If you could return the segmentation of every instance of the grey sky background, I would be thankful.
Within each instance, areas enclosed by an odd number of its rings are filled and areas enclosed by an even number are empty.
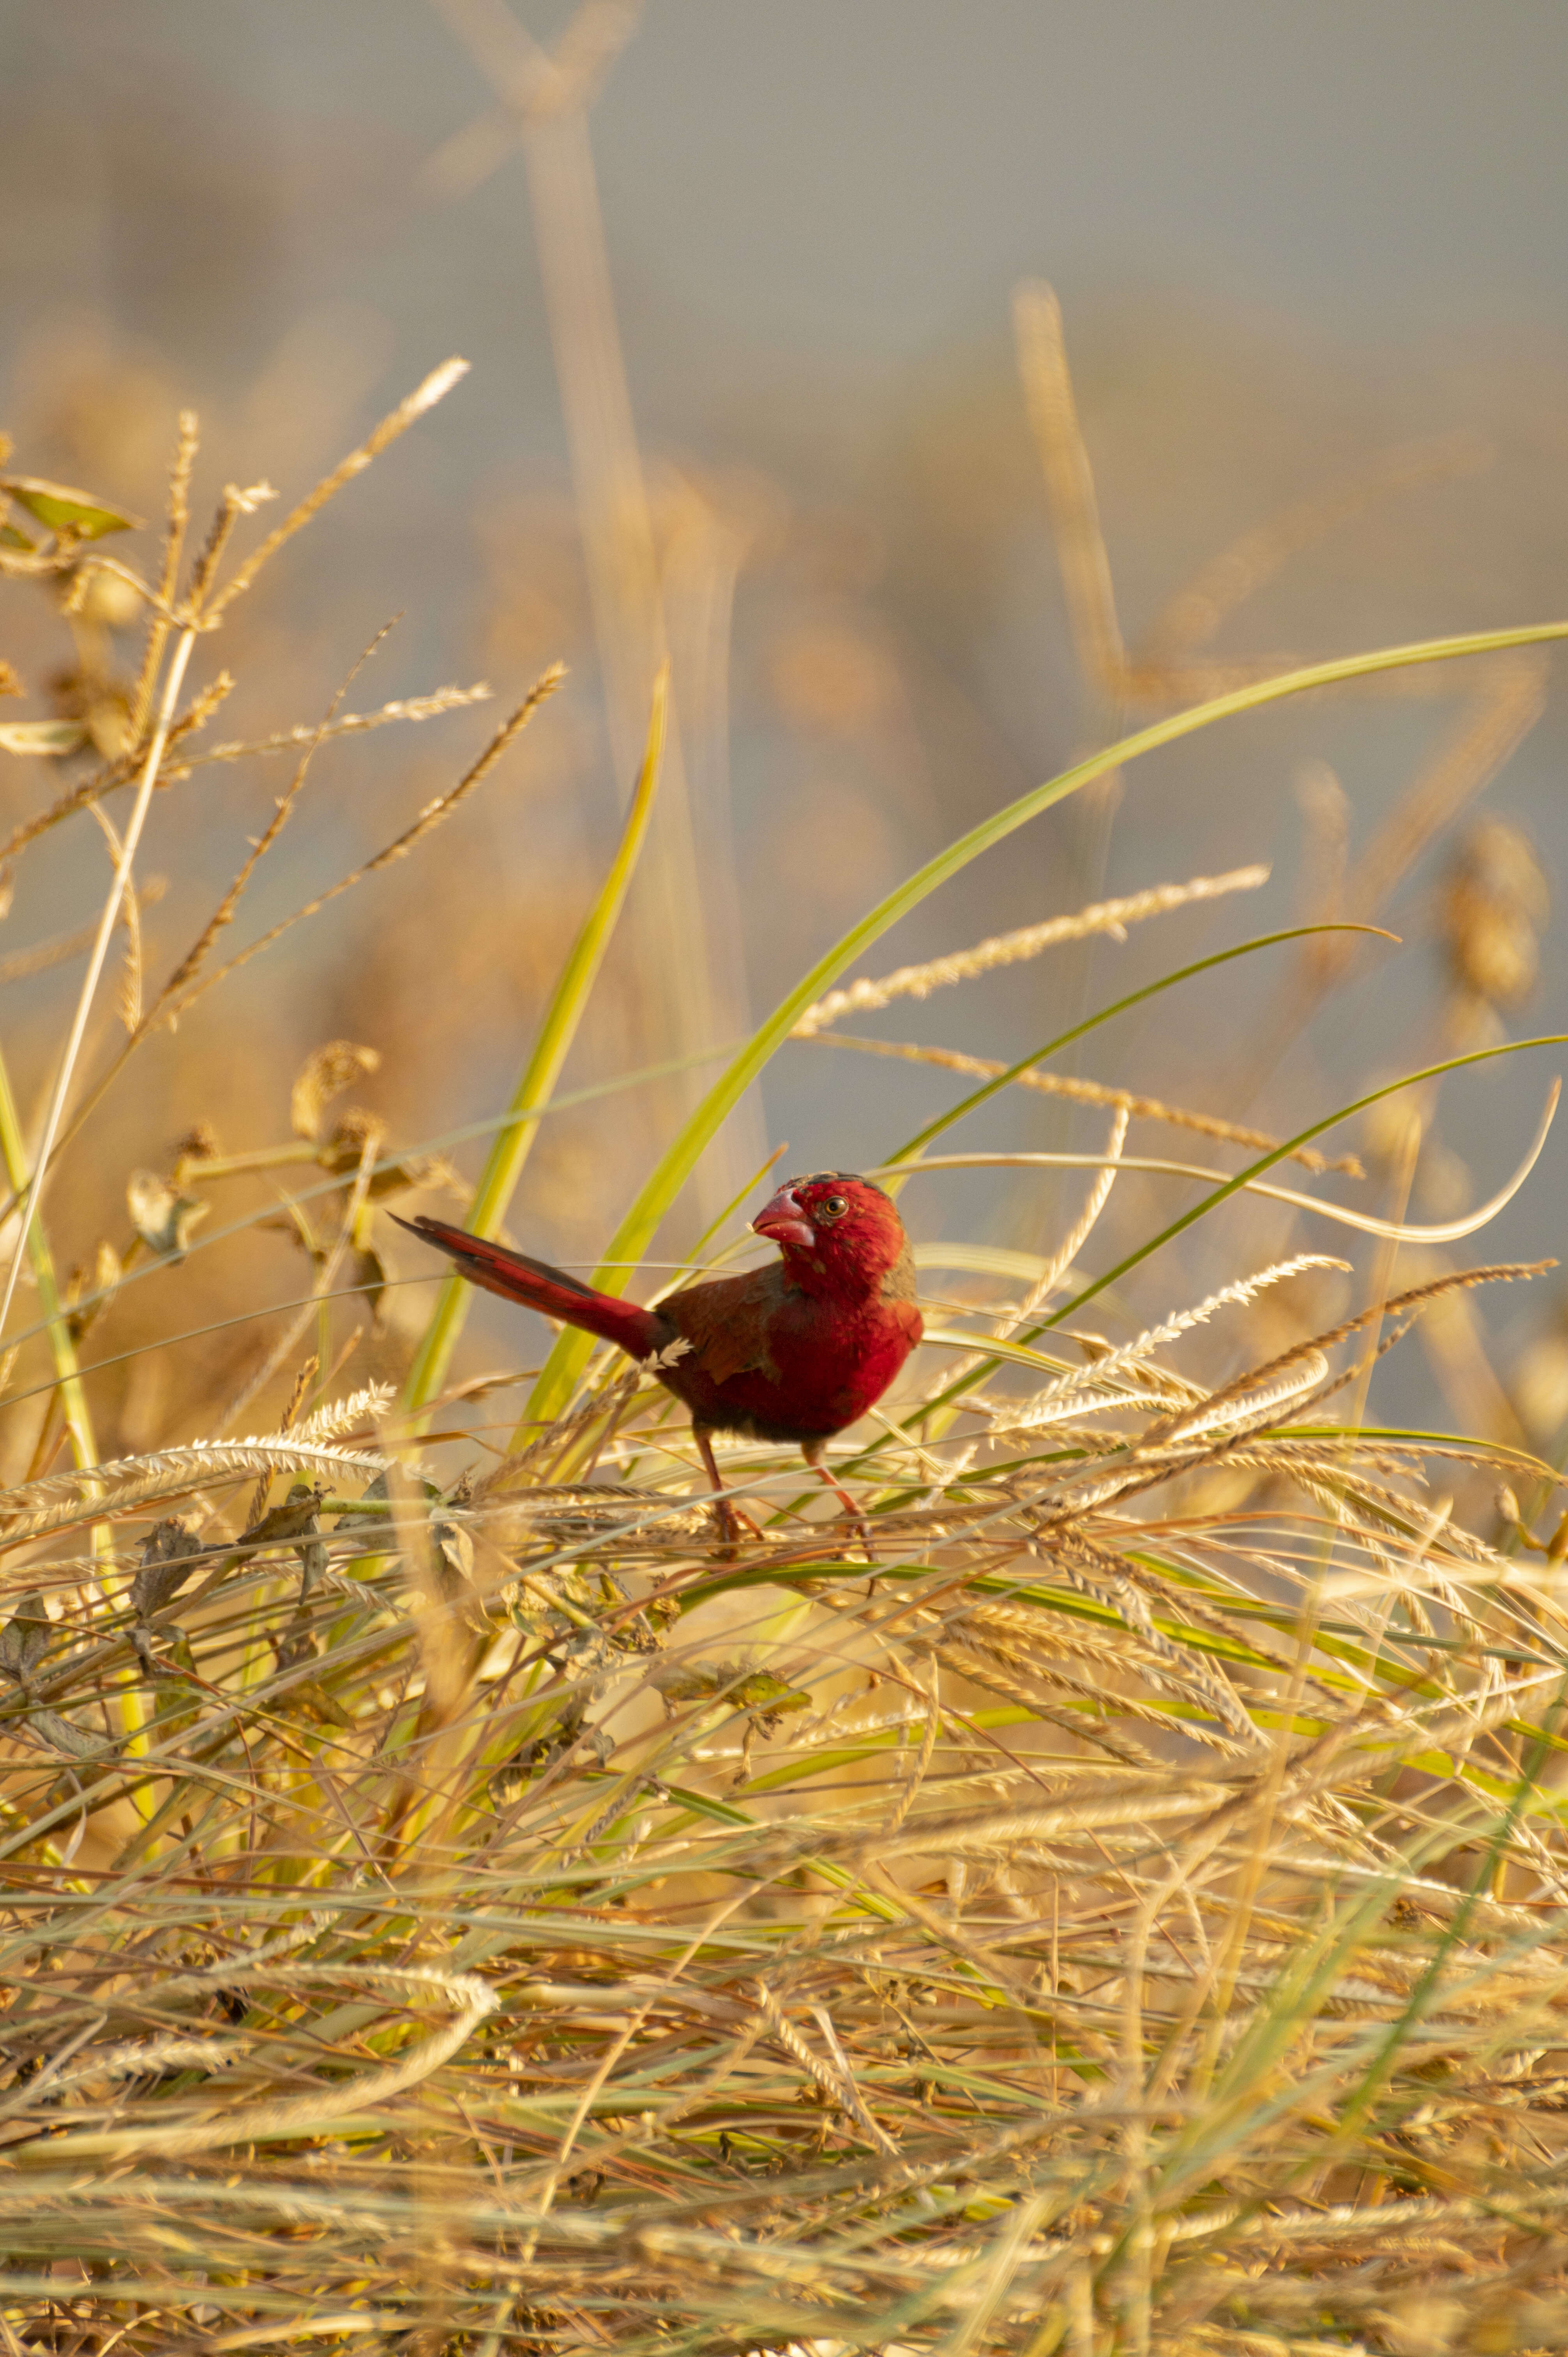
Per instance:
[[[1372,10],[1344,0],[1184,0],[1184,5],[933,5],[928,0],[655,0],[598,103],[596,137],[606,212],[622,271],[724,331],[809,355],[895,361],[993,316],[1018,275],[1046,268],[1063,285],[1123,275],[1278,308],[1333,332],[1389,338],[1447,328],[1568,327],[1563,248],[1568,151],[1560,129],[1568,81],[1568,16],[1548,0],[1506,0],[1498,8],[1391,0]],[[283,210],[298,145],[373,131],[416,156],[487,101],[479,77],[436,18],[413,0],[146,0],[124,12],[86,0],[13,0],[0,38],[6,87],[26,113],[69,84],[79,121],[52,126],[73,167],[59,199],[83,218],[70,274],[113,301],[156,303],[157,258],[104,221],[90,235],[95,174],[80,118],[119,147],[173,127],[205,86],[242,121]],[[439,287],[404,273],[402,298],[414,318],[504,293],[489,242],[521,196],[515,166],[471,208],[457,208],[410,258],[441,257]],[[308,209],[276,262],[281,287],[312,274]],[[375,229],[367,225],[358,261],[374,267]]]

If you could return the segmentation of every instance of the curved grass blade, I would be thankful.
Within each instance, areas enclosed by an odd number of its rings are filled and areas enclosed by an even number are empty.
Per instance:
[[[1380,927],[1331,924],[1291,928],[1258,937],[1211,954],[1165,975],[1102,1008],[990,1079],[918,1132],[888,1158],[888,1165],[915,1160],[931,1141],[1029,1071],[1109,1020],[1183,981],[1259,949],[1326,931],[1361,931],[1392,941],[1398,938]],[[896,1173],[888,1192],[897,1194],[910,1172]]]
[[[1298,1189],[1273,1186],[1256,1178],[1240,1177],[1239,1183],[1248,1190],[1298,1210],[1315,1212],[1337,1224],[1402,1243],[1429,1245],[1460,1241],[1490,1222],[1523,1187],[1545,1146],[1562,1086],[1554,1082],[1530,1148],[1508,1181],[1487,1201],[1452,1222],[1424,1224],[1395,1222],[1325,1200]],[[877,1166],[866,1177],[906,1177],[956,1168],[1071,1168],[1138,1172],[1230,1183],[1230,1174],[1167,1157],[1066,1152],[994,1151],[934,1157],[904,1166]]]
[[[1047,1321],[1052,1324],[1078,1309],[1200,1218],[1295,1150],[1351,1116],[1402,1089],[1494,1058],[1550,1045],[1568,1046],[1568,1033],[1498,1044],[1447,1059],[1364,1094],[1306,1128],[1238,1173],[1107,1273],[1088,1286]],[[1526,1176],[1540,1150],[1545,1136],[1540,1133],[1524,1172]]]
[[[682,1127],[630,1205],[593,1281],[601,1290],[623,1290],[628,1271],[621,1265],[639,1258],[713,1136],[804,1012],[867,947],[951,877],[1030,820],[1102,775],[1217,722],[1298,694],[1419,663],[1437,662],[1568,638],[1567,620],[1408,644],[1316,664],[1248,685],[1173,715],[1087,758],[1011,803],[951,843],[886,896],[812,966],[757,1031]],[[520,1437],[559,1412],[587,1360],[593,1340],[574,1329],[559,1335],[519,1423]]]
[[[1504,1043],[1467,1052],[1402,1077],[1347,1103],[1250,1164],[1052,1312],[1019,1340],[1026,1344],[1066,1319],[1214,1209],[1245,1188],[1263,1172],[1346,1119],[1404,1088],[1493,1058],[1548,1045],[1568,1046],[1568,1033]],[[922,1417],[938,1410],[983,1380],[993,1362],[990,1357],[921,1407]]]

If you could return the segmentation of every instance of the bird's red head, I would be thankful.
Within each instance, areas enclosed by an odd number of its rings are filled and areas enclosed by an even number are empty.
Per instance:
[[[908,1259],[908,1241],[895,1202],[878,1185],[854,1174],[825,1172],[787,1180],[752,1222],[755,1232],[780,1244],[788,1262],[803,1275],[807,1267],[827,1274],[854,1274],[877,1282]]]

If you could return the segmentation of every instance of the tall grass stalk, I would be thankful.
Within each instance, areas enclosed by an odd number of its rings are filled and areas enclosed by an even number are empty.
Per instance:
[[[80,1468],[89,1468],[97,1462],[97,1449],[89,1405],[81,1380],[74,1340],[61,1305],[52,1255],[43,1226],[36,1214],[26,1222],[26,1248],[38,1294],[43,1330],[47,1333],[62,1413],[74,1462]],[[26,1192],[32,1174],[7,1068],[0,1055],[0,1155],[9,1186],[19,1197]]]
[[[169,662],[158,710],[130,819],[126,825],[66,1045],[62,1052],[20,1213],[20,1230],[0,1300],[0,1332],[4,1331],[17,1282],[26,1241],[40,1208],[50,1159],[108,950],[124,900],[183,681],[198,632],[193,625],[181,631]]]
[[[591,996],[646,840],[659,783],[667,722],[669,673],[666,664],[657,673],[644,754],[618,848],[562,970],[509,1108],[509,1118],[492,1145],[466,1220],[471,1232],[489,1238],[502,1222]],[[472,1288],[455,1274],[446,1279],[405,1383],[402,1405],[410,1412],[423,1410],[443,1385],[466,1315]]]

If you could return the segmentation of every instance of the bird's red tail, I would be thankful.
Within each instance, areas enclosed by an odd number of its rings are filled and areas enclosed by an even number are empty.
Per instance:
[[[397,1222],[448,1254],[469,1281],[504,1297],[593,1333],[640,1359],[658,1349],[669,1334],[660,1319],[646,1308],[584,1286],[565,1272],[434,1219],[423,1217]]]

